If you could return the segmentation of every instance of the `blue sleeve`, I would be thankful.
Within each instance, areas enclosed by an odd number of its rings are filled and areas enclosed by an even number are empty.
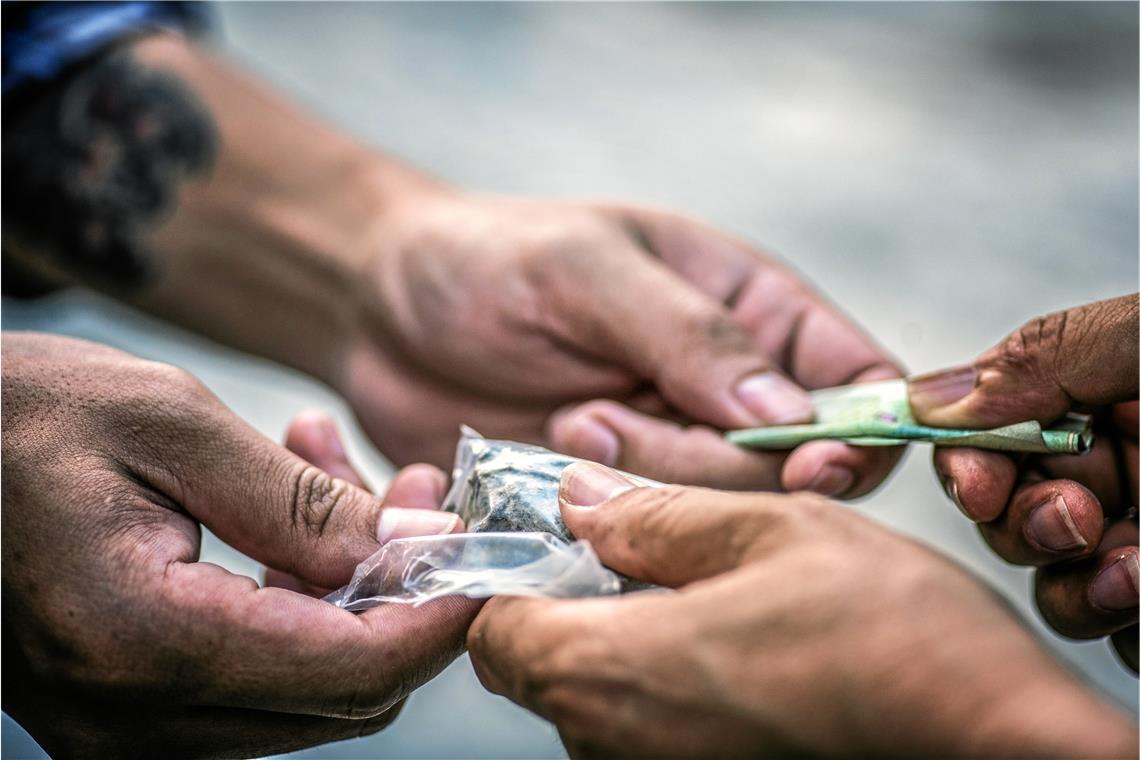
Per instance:
[[[3,6],[2,53],[2,91],[5,96],[16,90],[49,81],[71,65],[119,40],[144,31],[165,30],[194,34],[207,28],[209,15],[206,4],[198,2],[149,2],[140,0],[115,2],[6,2]]]

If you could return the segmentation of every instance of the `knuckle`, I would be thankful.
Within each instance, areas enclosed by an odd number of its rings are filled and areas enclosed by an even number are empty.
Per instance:
[[[580,287],[581,282],[587,279],[593,280],[598,268],[608,259],[603,253],[614,248],[621,239],[608,224],[586,212],[574,218],[535,224],[523,244],[523,270],[528,280],[542,293]]]
[[[146,362],[141,371],[141,375],[149,389],[160,392],[164,397],[170,397],[176,401],[198,401],[210,397],[210,393],[204,384],[188,371],[173,365],[155,362]]]
[[[1076,338],[1066,311],[1033,318],[1008,336],[999,347],[999,360],[1002,366],[1018,374],[1032,377],[1049,378],[1056,376],[1062,355],[1062,348]]]
[[[319,538],[325,535],[334,516],[343,510],[342,506],[348,497],[348,484],[316,467],[308,464],[297,464],[290,480],[290,519],[293,530],[306,538]]]

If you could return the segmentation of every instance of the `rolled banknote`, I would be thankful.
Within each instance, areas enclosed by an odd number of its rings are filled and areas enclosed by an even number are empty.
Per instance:
[[[1027,421],[992,429],[978,430],[940,428],[923,425],[916,421],[909,404],[906,380],[899,379],[816,390],[810,394],[815,408],[815,423],[734,430],[724,433],[728,441],[743,447],[761,449],[790,449],[806,441],[828,439],[861,446],[888,446],[923,440],[938,446],[970,447],[1006,451],[1069,454],[1083,454],[1092,447],[1091,417],[1071,413],[1045,430],[1037,421]]]

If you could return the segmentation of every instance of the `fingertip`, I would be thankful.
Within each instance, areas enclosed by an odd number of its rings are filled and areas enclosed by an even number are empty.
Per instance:
[[[399,539],[423,536],[443,535],[455,532],[463,523],[458,515],[433,509],[421,509],[390,506],[383,509],[377,524],[376,533],[377,540],[381,545]]]
[[[600,463],[611,467],[617,464],[620,454],[620,439],[616,431],[601,418],[590,413],[588,409],[581,407],[552,416],[548,427],[548,437],[555,448],[576,457]]]
[[[573,509],[592,509],[622,493],[638,486],[634,482],[616,470],[591,462],[575,462],[563,470],[560,481],[559,496],[560,504]]]
[[[809,491],[833,498],[851,498],[866,494],[882,482],[902,454],[902,447],[855,447],[836,441],[816,441],[797,447],[788,457],[781,474],[781,485],[787,491]]]
[[[321,410],[311,409],[298,413],[291,421],[286,431],[285,442],[286,448],[316,465],[315,459],[323,461],[331,459],[346,460],[344,447],[331,416]]]
[[[1068,556],[1079,556],[1092,552],[1099,543],[1103,532],[1104,517],[1099,503],[1088,490],[1075,483],[1064,481],[1040,495],[1036,494],[1052,484],[1033,485],[1036,505],[1023,514],[1021,529],[1026,541],[1034,548],[1047,554],[1060,554]]]
[[[761,422],[768,425],[786,425],[810,422],[814,417],[814,404],[806,391],[775,370],[770,370],[751,375],[738,382],[735,389],[736,396],[740,403]]]
[[[442,470],[430,464],[418,463],[403,468],[394,475],[383,500],[384,505],[430,510],[439,509],[446,494],[448,483],[448,477]]]
[[[933,466],[948,499],[971,521],[979,523],[992,522],[1001,516],[1010,500],[1018,475],[1017,464],[1008,456],[1002,453],[965,448],[936,448],[933,455]]]

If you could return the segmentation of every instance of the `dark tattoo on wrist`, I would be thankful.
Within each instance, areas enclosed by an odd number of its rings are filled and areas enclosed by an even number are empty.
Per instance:
[[[6,107],[3,122],[3,222],[5,227],[52,259],[55,265],[85,280],[115,288],[138,286],[153,273],[153,262],[141,244],[142,233],[170,208],[180,183],[190,176],[207,171],[213,163],[218,141],[211,115],[188,88],[173,75],[144,67],[127,52],[113,51],[83,65],[18,108]]]

